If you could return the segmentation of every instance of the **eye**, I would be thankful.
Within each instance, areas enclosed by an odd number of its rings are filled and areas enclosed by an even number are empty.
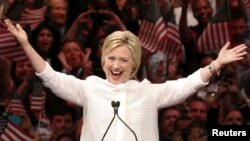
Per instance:
[[[122,58],[121,61],[124,62],[128,62],[128,60],[124,58]]]
[[[109,55],[108,60],[114,61],[115,59],[115,57],[114,56],[110,56]]]

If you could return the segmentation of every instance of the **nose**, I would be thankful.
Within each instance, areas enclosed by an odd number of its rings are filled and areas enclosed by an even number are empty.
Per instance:
[[[119,69],[120,68],[119,61],[117,60],[115,61],[114,62],[112,66],[114,69]]]

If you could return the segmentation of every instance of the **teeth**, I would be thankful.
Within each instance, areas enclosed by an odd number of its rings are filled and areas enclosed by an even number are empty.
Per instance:
[[[118,72],[112,71],[112,73],[116,74],[120,74],[122,72]]]

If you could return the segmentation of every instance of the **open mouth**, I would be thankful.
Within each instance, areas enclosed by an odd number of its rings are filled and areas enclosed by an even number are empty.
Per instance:
[[[111,71],[112,77],[114,79],[119,79],[121,77],[122,73],[123,72],[117,71]]]

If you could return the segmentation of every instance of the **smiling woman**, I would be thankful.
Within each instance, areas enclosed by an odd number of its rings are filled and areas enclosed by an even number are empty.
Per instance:
[[[182,102],[208,83],[214,74],[209,71],[209,65],[201,68],[186,78],[154,84],[146,79],[140,82],[136,80],[132,79],[136,74],[141,62],[141,47],[139,39],[130,31],[117,31],[110,34],[104,41],[101,60],[103,69],[105,70],[106,80],[96,76],[90,76],[83,80],[53,70],[52,67],[37,54],[28,41],[27,35],[18,23],[15,27],[9,20],[4,20],[9,30],[17,39],[30,60],[38,75],[42,80],[45,86],[58,96],[75,104],[83,106],[83,119],[84,125],[80,136],[80,140],[89,141],[101,140],[106,134],[105,140],[119,141],[126,140],[134,140],[135,136],[131,132],[122,122],[115,121],[109,129],[109,134],[105,132],[111,120],[114,115],[114,111],[110,104],[114,101],[120,102],[119,113],[120,117],[134,132],[139,140],[148,141],[159,141],[158,132],[157,114],[159,108],[171,106]],[[245,44],[239,45],[229,50],[230,43],[228,42],[222,48],[217,58],[213,61],[214,71],[219,72],[224,65],[243,59],[243,56],[247,54]]]
[[[120,75],[127,77],[122,79],[119,83],[123,83],[127,81],[135,76],[139,68],[141,61],[141,52],[142,54],[140,42],[136,36],[130,32],[128,31],[115,31],[115,32],[107,37],[103,45],[102,52],[103,52],[101,60],[102,64],[102,68],[103,67],[106,74],[111,74],[109,73],[111,70],[112,74],[116,74],[116,80],[118,77],[117,73],[118,74],[122,74]],[[112,77],[107,77],[108,81],[112,81]],[[125,67],[127,68],[117,68],[121,66]]]

